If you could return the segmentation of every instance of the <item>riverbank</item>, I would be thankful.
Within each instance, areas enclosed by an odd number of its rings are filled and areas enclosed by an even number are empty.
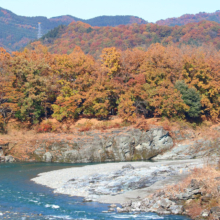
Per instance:
[[[18,161],[26,161],[31,162],[35,161],[40,162],[77,163],[115,162],[126,161],[133,161],[153,159],[158,160],[170,160],[202,158],[206,156],[220,156],[220,130],[218,126],[211,129],[207,129],[205,133],[199,130],[195,131],[191,129],[183,130],[164,128],[160,126],[152,125],[152,127],[145,131],[140,128],[129,127],[109,129],[104,131],[96,130],[81,132],[77,131],[70,133],[53,133],[37,134],[31,133],[14,135],[13,138],[9,135],[2,135],[1,137],[3,145],[0,139],[0,149],[3,149],[2,155],[5,156],[11,155]]]
[[[53,188],[55,192],[80,197],[85,197],[85,201],[96,201],[104,203],[118,203],[122,204],[122,208],[118,207],[117,212],[135,212],[139,211],[148,212],[156,212],[160,214],[185,214],[183,201],[174,201],[168,202],[169,206],[164,208],[160,203],[157,207],[152,207],[156,200],[152,199],[144,200],[158,190],[164,190],[164,187],[182,182],[190,173],[195,167],[201,167],[204,161],[202,159],[194,160],[195,158],[216,157],[220,157],[220,126],[213,126],[206,130],[180,129],[173,127],[151,124],[151,126],[147,125],[147,130],[140,126],[138,128],[133,126],[103,130],[77,131],[66,133],[50,133],[15,136],[13,141],[7,135],[0,137],[4,139],[0,144],[4,158],[11,154],[19,161],[29,161],[65,163],[75,163],[126,162],[124,163],[114,163],[88,166],[86,171],[82,169],[76,170],[72,173],[68,173],[69,171],[62,170],[60,174],[56,173],[48,176],[40,176],[37,183]],[[163,160],[174,160],[151,163],[143,162],[132,162],[132,166],[128,165],[131,161],[149,160],[150,159],[154,161]],[[155,199],[162,202],[164,198],[170,200],[169,196],[165,197],[163,192],[162,196],[155,194]],[[112,212],[116,207],[113,205],[110,209]]]
[[[196,168],[182,181],[176,184],[168,186],[163,189],[153,193],[149,196],[142,200],[134,204],[130,202],[122,204],[122,208],[118,208],[118,211],[123,212],[129,212],[134,211],[133,207],[135,206],[135,211],[141,210],[141,205],[142,203],[147,211],[151,212],[155,212],[161,215],[168,215],[171,213],[175,214],[176,213],[189,216],[193,219],[200,220],[208,219],[211,220],[220,220],[220,177],[219,164],[212,163],[205,166],[201,168]]]
[[[152,213],[115,213],[117,212],[110,213],[106,213],[103,211],[108,210],[108,204],[93,202],[85,203],[81,197],[71,197],[67,195],[53,193],[52,189],[43,186],[30,181],[30,178],[34,178],[39,173],[62,169],[72,167],[84,166],[86,164],[67,164],[49,163],[51,164],[43,163],[0,163],[0,170],[1,181],[0,188],[0,219],[4,219],[19,220],[23,219],[40,220],[81,220],[85,219],[96,220],[139,220],[150,219],[161,220],[159,219],[169,220],[173,219],[178,220],[188,220],[188,218],[177,216],[167,216],[161,217]]]
[[[72,168],[54,171],[40,174],[32,180],[36,183],[47,186],[53,189],[55,193],[68,194],[66,195],[85,197],[84,202],[97,201],[103,203],[118,203],[123,204],[131,201],[135,203],[141,201],[157,191],[162,189],[166,186],[177,183],[185,178],[189,175],[190,171],[197,167],[198,168],[203,166],[204,161],[200,159],[194,160],[173,161],[149,162],[133,162],[128,164],[128,162],[100,164],[87,166],[76,168]],[[143,207],[139,211],[149,211]],[[169,214],[182,214],[175,211]],[[120,209],[118,209],[119,213]]]

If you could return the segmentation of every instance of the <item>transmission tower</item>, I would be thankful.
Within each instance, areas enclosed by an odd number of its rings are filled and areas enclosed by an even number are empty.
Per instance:
[[[41,22],[38,22],[38,33],[37,37],[39,40],[42,36],[41,26]]]

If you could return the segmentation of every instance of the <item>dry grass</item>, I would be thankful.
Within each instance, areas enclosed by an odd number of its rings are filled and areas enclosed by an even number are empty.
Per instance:
[[[137,121],[135,125],[133,126],[136,128],[144,131],[148,131],[150,128],[151,127],[147,121],[148,120],[143,120],[141,121]]]
[[[188,215],[193,219],[194,219],[199,216],[200,216],[203,210],[203,209],[200,204],[199,201],[195,201],[194,203],[188,205],[190,206],[187,207]]]
[[[92,130],[93,126],[94,126],[92,122],[88,121],[88,122],[83,123],[85,124],[79,124],[76,126],[80,132],[82,132]]]
[[[99,130],[103,131],[109,129],[116,128],[120,128],[125,126],[126,125],[122,123],[118,123],[114,121],[102,121],[98,123],[93,124],[91,121],[87,121],[83,124],[79,124],[79,122],[76,127],[77,129],[78,127],[78,131],[82,132],[86,131],[95,130]]]
[[[220,177],[220,171],[217,171],[214,167],[209,165],[210,166],[205,166],[202,168],[197,168],[193,169],[190,175],[185,179],[181,182],[176,185],[168,187],[167,186],[166,192],[167,194],[171,194],[174,195],[181,192],[185,192],[183,191],[188,187],[191,182],[192,179],[194,179],[202,183],[203,186],[202,189],[205,193],[209,193],[213,195],[214,197],[217,193],[218,195],[217,186],[220,185],[220,181],[219,181],[214,178],[219,177]]]

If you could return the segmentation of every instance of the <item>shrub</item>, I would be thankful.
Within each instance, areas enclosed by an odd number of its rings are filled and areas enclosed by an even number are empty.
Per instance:
[[[0,133],[4,131],[4,123],[3,118],[0,114]]]
[[[77,125],[79,126],[79,129],[77,129],[81,132],[88,131],[92,129],[93,123],[89,122],[85,122],[87,123],[80,125],[82,124]]]
[[[203,209],[200,204],[195,202],[191,202],[190,206],[186,208],[188,209],[188,215],[194,219],[199,216],[200,216],[200,215],[203,210]]]
[[[144,120],[142,121],[137,123],[134,127],[143,131],[147,131],[151,129],[150,128],[149,124],[145,121]]]
[[[171,131],[171,126],[169,122],[167,121],[166,121],[162,123],[162,126],[164,130]]]
[[[42,122],[39,126],[38,125],[36,130],[38,134],[39,133],[51,132],[53,128],[52,124],[49,122]]]

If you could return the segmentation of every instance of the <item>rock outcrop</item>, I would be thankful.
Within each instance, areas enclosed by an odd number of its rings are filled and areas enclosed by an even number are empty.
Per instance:
[[[83,163],[96,162],[124,161],[137,160],[145,160],[150,159],[156,156],[161,153],[169,150],[173,145],[173,141],[169,134],[169,132],[160,127],[156,128],[153,128],[148,131],[147,132],[132,128],[128,129],[126,128],[114,130],[103,133],[95,131],[87,132],[83,135],[77,137],[67,141],[66,140],[59,142],[55,141],[45,142],[40,143],[40,145],[34,152],[34,156],[38,161],[51,162]]]
[[[76,163],[106,162],[123,161],[132,161],[147,160],[151,159],[156,161],[161,160],[183,160],[201,158],[208,156],[220,156],[220,134],[219,130],[211,129],[209,131],[213,131],[215,135],[213,139],[207,136],[199,135],[199,133],[191,129],[185,130],[173,130],[169,132],[160,127],[154,127],[147,131],[143,131],[130,127],[126,127],[118,129],[104,130],[106,131],[95,130],[84,132],[75,131],[71,133],[52,133],[38,134],[26,140],[10,142],[7,149],[0,149],[0,155],[16,155],[17,160],[26,161],[53,162]]]
[[[121,213],[130,212],[155,212],[159,214],[160,215],[168,215],[172,214],[175,215],[179,215],[183,214],[183,207],[182,205],[178,205],[173,201],[170,200],[166,198],[160,199],[157,198],[151,199],[146,198],[140,201],[132,201],[128,203],[122,204],[122,208],[118,207],[116,208],[117,212]]]
[[[189,209],[194,202],[194,200],[198,201],[200,199],[204,206],[212,199],[214,199],[212,195],[208,193],[204,194],[202,190],[203,185],[202,181],[200,182],[192,178],[191,182],[186,189],[182,192],[175,194],[176,195],[171,194],[167,195],[167,193],[163,190],[159,191],[148,197],[138,201],[132,201],[122,204],[122,207],[118,207],[115,209],[119,212],[153,212],[157,213],[161,215],[171,215],[169,214],[178,215],[189,215]],[[199,216],[196,217],[196,219],[207,219],[208,215],[212,219],[220,219],[220,207],[214,207],[209,210],[204,209]]]
[[[195,134],[191,131],[191,132],[182,133],[178,130],[172,133],[174,133],[173,137],[174,143],[175,141],[174,147],[167,151],[160,154],[153,158],[153,160],[184,160],[188,159],[201,158],[209,156],[220,156],[220,132],[218,137],[214,139],[210,139],[199,137],[201,138],[195,138]],[[213,132],[217,132],[214,129]]]
[[[17,161],[14,159],[15,158],[10,155],[8,156],[1,156],[0,159],[0,163],[12,163]]]
[[[15,160],[11,155],[6,155],[7,149],[8,151],[8,145],[10,144],[6,143],[0,142],[0,163],[7,162],[11,163],[16,161]]]
[[[184,192],[174,193],[176,194],[167,193],[163,190],[157,192],[141,200],[137,201],[130,201],[123,204],[119,207],[109,209],[109,212],[116,211],[120,213],[131,212],[154,212],[160,215],[171,215],[169,214],[178,215],[194,215],[193,219],[207,219],[220,220],[220,206],[215,206],[218,197],[218,193],[214,195],[209,193],[207,190],[204,190],[204,185],[203,181],[199,181],[195,179],[192,179],[190,184],[184,189]],[[202,210],[198,209],[198,204],[200,204]]]

